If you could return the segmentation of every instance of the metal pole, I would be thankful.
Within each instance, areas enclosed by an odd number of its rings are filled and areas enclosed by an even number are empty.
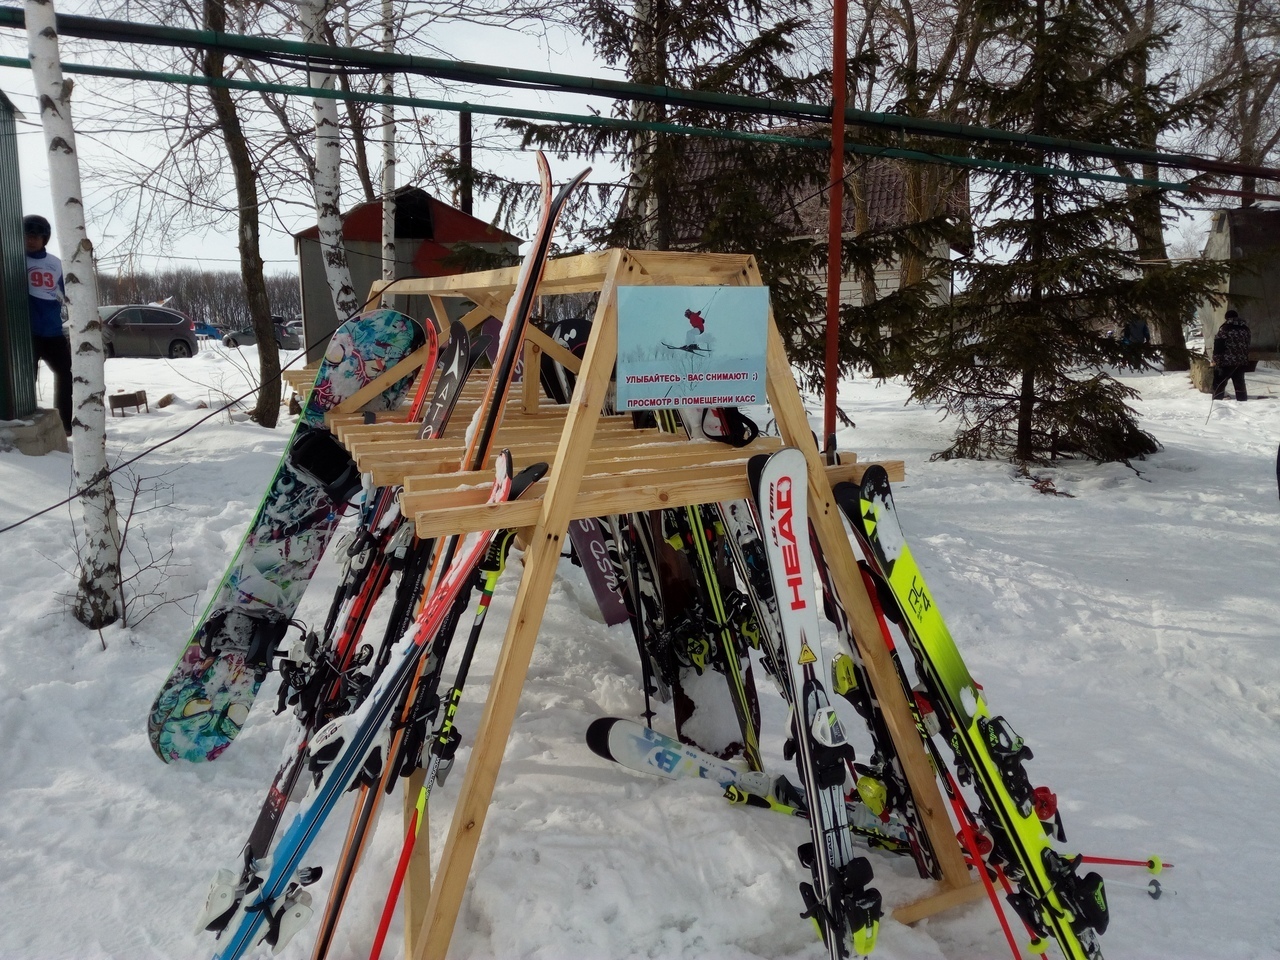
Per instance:
[[[838,349],[841,261],[841,241],[843,228],[845,106],[846,102],[847,20],[846,0],[834,0],[833,23],[833,113],[830,166],[827,268],[827,318],[825,344],[824,388],[825,394],[823,437],[823,447],[834,438],[838,381]]]

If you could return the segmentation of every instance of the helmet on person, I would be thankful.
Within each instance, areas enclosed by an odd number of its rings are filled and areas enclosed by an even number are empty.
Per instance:
[[[1225,319],[1233,319],[1238,318],[1239,315],[1235,309],[1231,309],[1226,311],[1225,315]]]
[[[23,218],[23,229],[24,235],[30,235],[42,237],[47,243],[51,236],[51,226],[48,220],[42,216],[38,215],[28,215]]]

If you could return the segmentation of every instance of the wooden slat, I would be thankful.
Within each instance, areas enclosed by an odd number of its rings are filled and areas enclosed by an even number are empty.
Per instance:
[[[460,439],[373,438],[349,442],[346,446],[363,470],[366,464],[402,462],[408,467],[415,463],[459,457],[464,447]],[[543,456],[526,450],[529,446],[543,447],[556,444],[563,426],[562,420],[557,429],[529,429],[514,426],[498,433],[498,443],[511,449],[516,457],[526,463],[529,457]],[[677,444],[689,447],[689,441],[675,439],[659,430],[650,428],[642,431],[629,430],[601,431],[596,446],[619,451],[656,444]]]
[[[426,455],[439,454],[443,457],[456,450],[459,457],[464,449],[463,435],[477,407],[473,405],[456,411],[443,438],[417,440],[414,423],[399,425],[404,429],[371,431],[361,425],[334,431],[341,442],[358,461],[365,455],[395,450],[407,453],[420,452]],[[554,412],[546,416],[525,417],[514,411],[503,420],[496,434],[496,444],[511,446],[531,442],[544,442],[557,440],[565,420]],[[612,440],[628,436],[661,436],[655,429],[643,434],[635,430],[628,419],[609,418],[609,422],[600,429],[599,436]]]
[[[375,452],[358,458],[357,464],[361,472],[371,472],[376,486],[406,486],[411,494],[428,491],[458,476],[459,455],[387,453]],[[641,468],[680,469],[709,462],[715,456],[693,448],[685,441],[644,444],[625,438],[626,442],[616,445],[598,442],[592,446],[589,462],[594,469],[613,470],[620,472]],[[514,462],[519,466],[549,460],[554,455],[558,440],[550,440],[505,446],[512,451]],[[493,466],[496,451],[481,469],[487,470]]]
[[[317,362],[300,368],[291,368],[283,370],[281,375],[284,382],[300,394],[306,394],[313,386],[322,361]]]
[[[692,466],[676,471],[641,471],[620,475],[615,473],[585,474],[577,498],[570,508],[570,520],[749,498],[750,493],[745,466],[742,462]],[[493,505],[483,502],[491,482],[480,472],[453,475],[454,485],[445,487],[443,476],[441,490],[402,496],[402,511],[414,518],[419,538],[434,537],[449,533],[525,526],[536,521],[540,507],[538,499],[544,487],[536,484],[520,502]],[[847,481],[858,482],[870,463],[853,463],[825,467],[833,482]],[[901,462],[889,462],[881,465],[901,475]],[[463,477],[472,477],[477,482],[462,488]]]

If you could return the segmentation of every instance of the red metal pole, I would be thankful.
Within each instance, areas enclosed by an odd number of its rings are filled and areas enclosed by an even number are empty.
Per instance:
[[[832,146],[830,162],[827,281],[824,381],[825,397],[822,441],[824,445],[836,430],[836,405],[838,382],[838,334],[841,269],[841,242],[843,223],[845,110],[846,106],[847,18],[846,0],[834,0],[833,23],[833,87]]]

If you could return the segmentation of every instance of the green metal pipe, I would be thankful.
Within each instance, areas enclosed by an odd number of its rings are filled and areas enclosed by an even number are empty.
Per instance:
[[[61,14],[57,18],[59,34],[120,42],[211,49],[256,59],[294,58],[314,70],[318,64],[360,67],[381,72],[398,71],[455,81],[530,89],[543,89],[629,100],[638,100],[727,112],[746,113],[830,122],[831,106],[681,89],[590,77],[351,48],[341,48],[284,40]],[[1075,155],[1111,158],[1221,175],[1280,181],[1280,169],[1234,163],[1189,155],[1084,142],[849,108],[845,110],[846,122],[861,126],[932,137],[1038,146]],[[26,28],[22,8],[0,6],[0,27]]]
[[[831,148],[831,140],[791,137],[775,134],[708,128],[659,122],[534,110],[509,106],[439,100],[233,79],[77,64],[63,62],[64,73],[204,87],[221,87],[229,89],[395,105],[454,112],[468,112],[511,118],[586,125],[619,130],[644,130],[681,135],[744,141],[826,151]],[[1186,193],[1238,193],[1184,183],[1128,177],[1049,166],[1039,166],[986,159],[846,142],[844,151],[857,155],[901,159],[985,170],[1118,183]],[[0,56],[0,67],[30,68],[26,59]]]

